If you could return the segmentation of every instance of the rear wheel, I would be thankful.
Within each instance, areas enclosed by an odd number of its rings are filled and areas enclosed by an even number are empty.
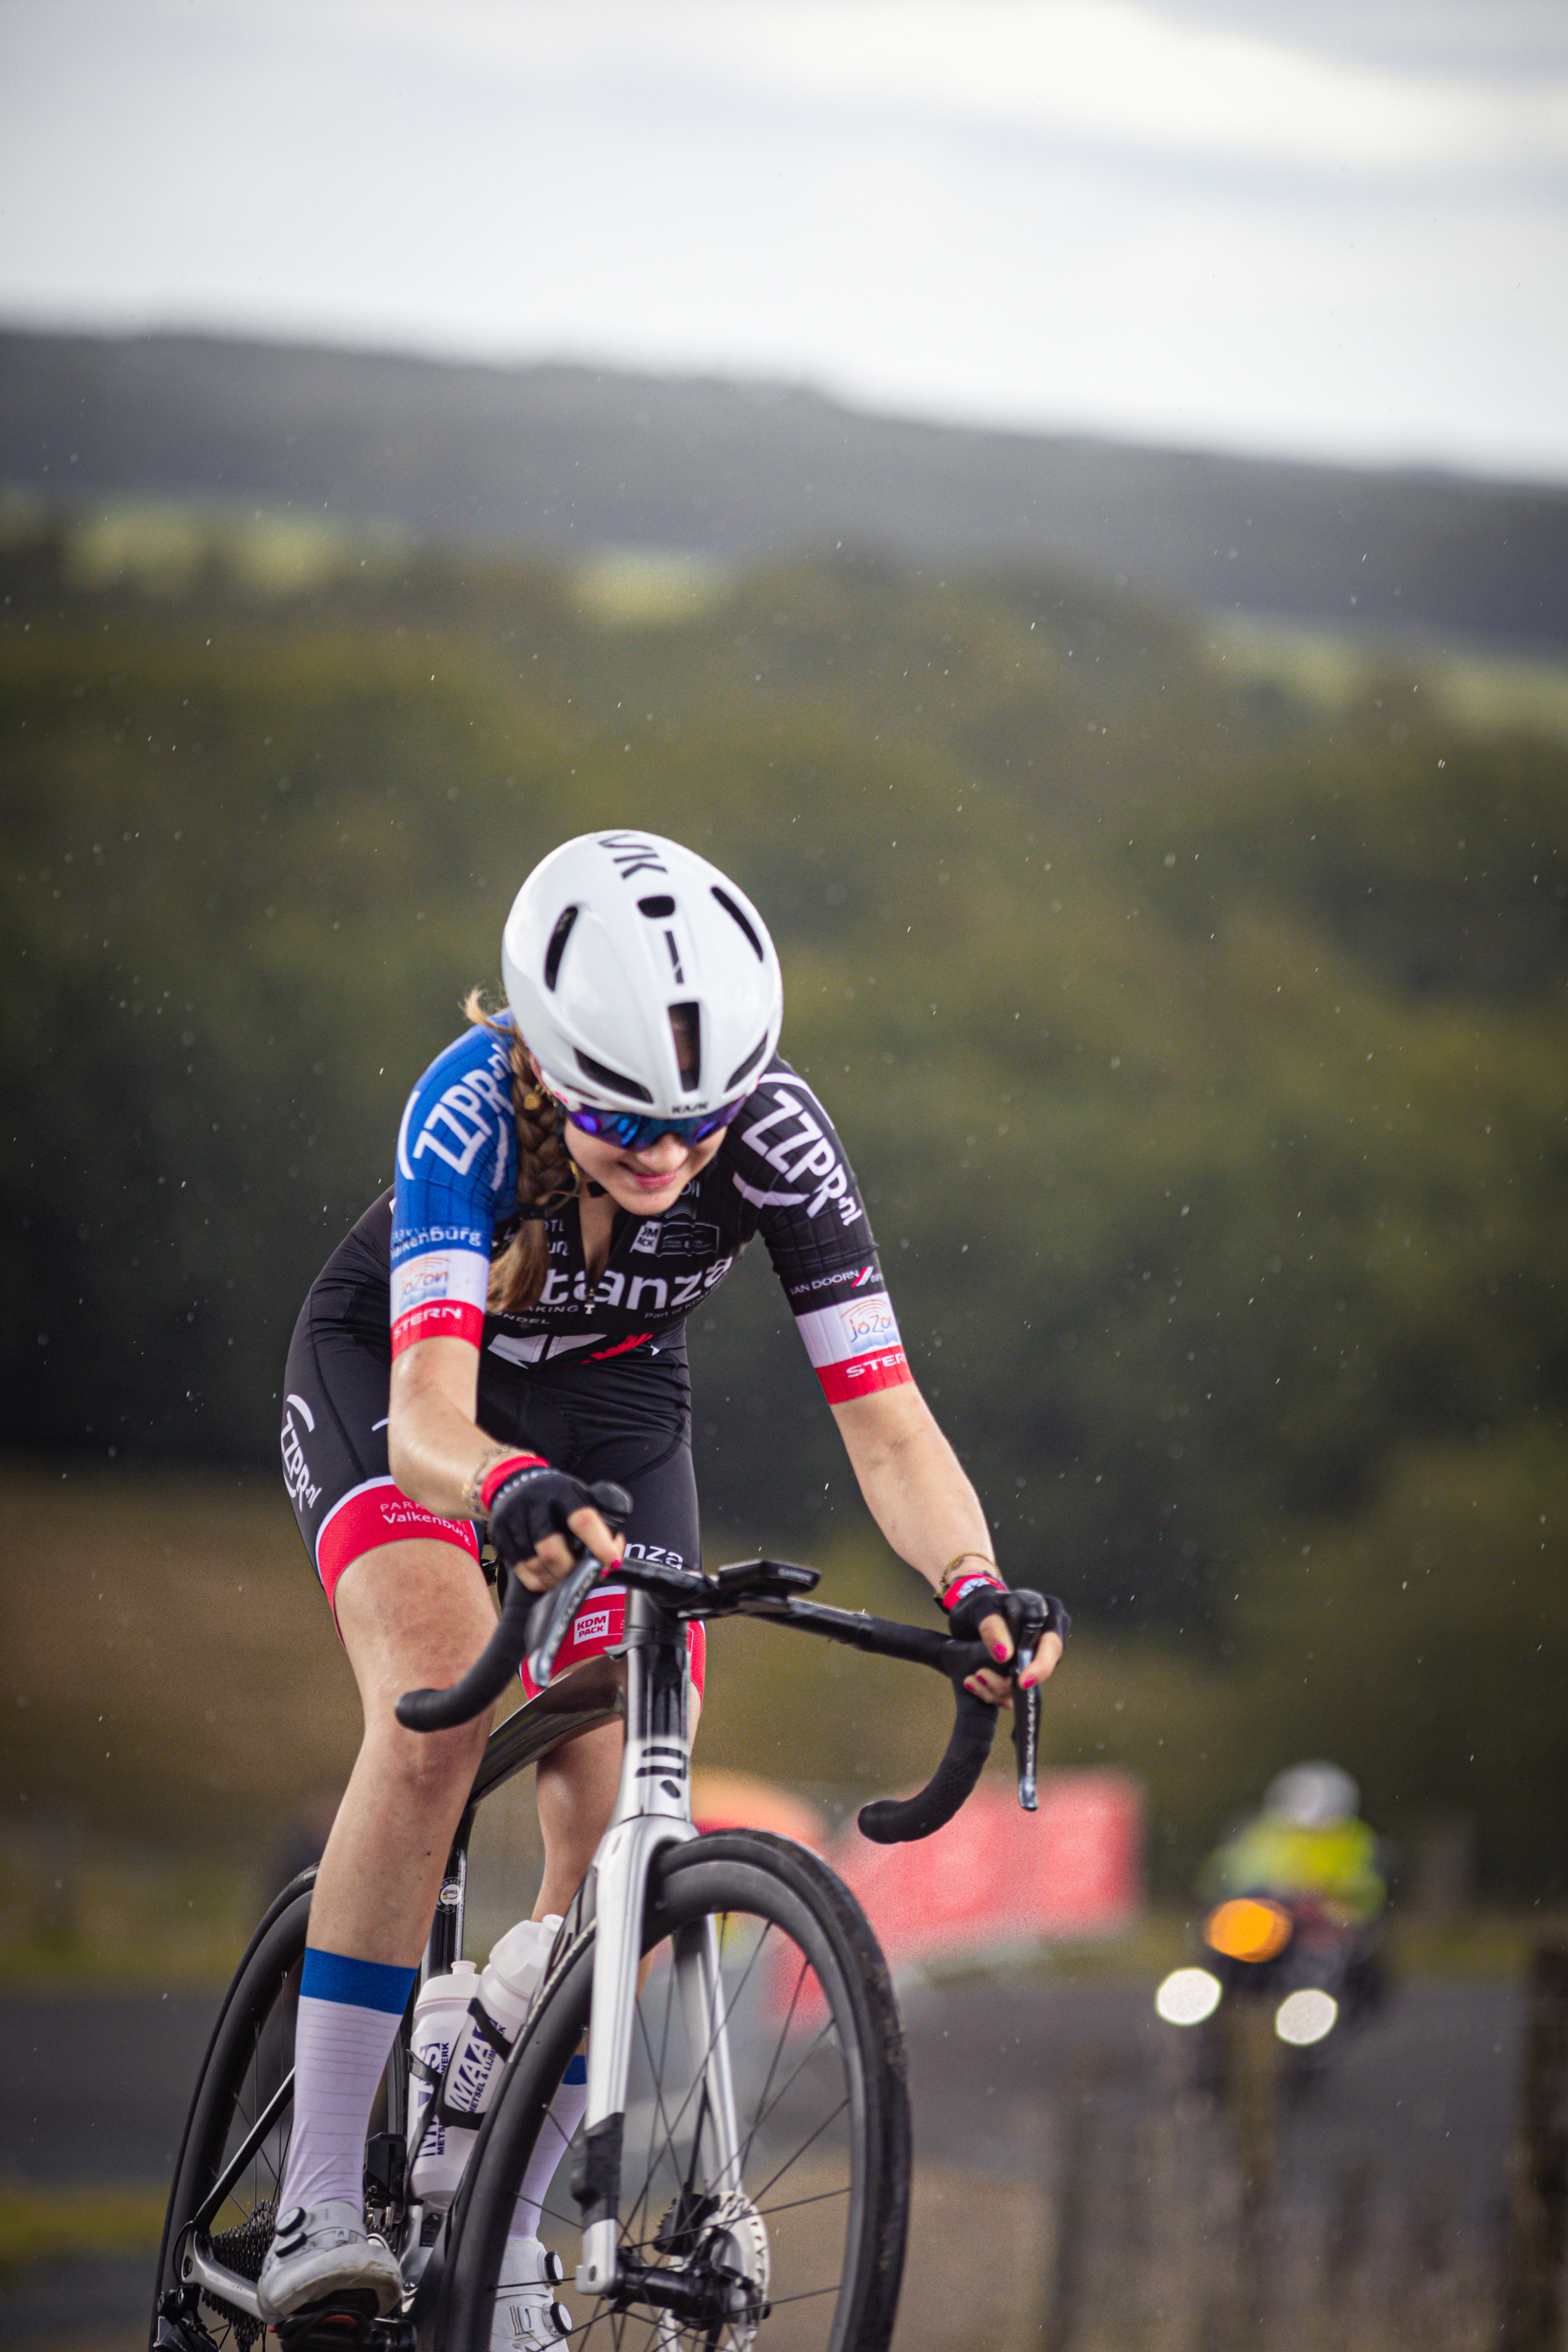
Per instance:
[[[152,2342],[188,2352],[251,2352],[264,2334],[263,2323],[198,2276],[196,2258],[205,2252],[225,2267],[254,2282],[271,2240],[291,2124],[290,2083],[299,1993],[314,1871],[286,1887],[266,1915],[228,1989],[201,2070],[176,2166],[157,2273]],[[405,2054],[400,2036],[389,2063],[370,2129],[402,2132],[405,2109]],[[367,2218],[396,2244],[397,2214],[367,2179]]]
[[[879,2352],[891,2333],[904,2252],[910,2168],[908,2105],[900,2027],[884,1961],[863,1914],[842,1884],[806,1850],[758,1832],[734,1831],[668,1848],[654,1864],[645,1919],[646,1973],[634,2020],[617,2231],[622,2263],[642,2284],[618,2302],[582,2293],[572,2282],[582,2247],[569,2153],[547,2194],[542,2233],[566,2265],[562,2295],[573,2314],[572,2343],[607,2352]],[[512,2064],[474,2159],[447,2278],[448,2352],[489,2352],[494,2296],[516,2195],[556,2088],[588,2022],[595,1941],[591,1926],[568,1951]],[[711,2049],[700,2047],[689,1996],[691,1958],[716,1934],[738,2133],[739,2171],[724,2171],[713,2128]]]

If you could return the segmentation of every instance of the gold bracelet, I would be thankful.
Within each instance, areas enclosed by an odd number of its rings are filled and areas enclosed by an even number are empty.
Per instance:
[[[494,1464],[520,1449],[496,1445],[480,1457],[463,1483],[460,1496],[467,1516],[471,1519],[481,1519],[484,1515],[482,1488],[485,1476]]]
[[[943,1590],[954,1572],[966,1559],[976,1559],[992,1569],[999,1577],[1002,1573],[997,1563],[987,1556],[972,1551],[962,1551],[946,1563],[939,1578],[938,1591]]]

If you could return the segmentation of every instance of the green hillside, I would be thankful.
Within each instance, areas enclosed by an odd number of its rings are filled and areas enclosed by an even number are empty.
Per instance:
[[[1215,1658],[1295,1644],[1246,1776],[1365,1718],[1363,1775],[1383,1805],[1474,1804],[1495,1827],[1496,1868],[1519,1884],[1568,1864],[1568,1831],[1506,1831],[1510,1780],[1561,1759],[1556,1703],[1568,1176],[1568,885],[1563,744],[1542,691],[1529,730],[1438,669],[1342,663],[1331,686],[1116,591],[1060,578],[942,579],[840,550],[742,574],[573,572],[228,520],[177,530],[134,513],[96,529],[18,523],[0,556],[0,756],[7,959],[0,1009],[7,1423],[17,1447],[260,1464],[270,1458],[280,1357],[310,1275],[388,1173],[407,1084],[457,1027],[465,987],[493,980],[500,917],[529,863],[564,834],[611,822],[668,830],[732,868],[775,923],[789,986],[784,1049],[824,1091],[860,1169],[915,1367],[982,1486],[1014,1569],[1063,1589],[1099,1627],[1150,1622]],[[839,1542],[859,1523],[834,1436],[765,1265],[747,1261],[692,1339],[704,1492],[739,1539]],[[1462,1589],[1496,1673],[1424,1650],[1371,1584],[1464,1528]],[[1499,1733],[1450,1787],[1456,1705],[1484,1689]],[[1408,1684],[1422,1695],[1381,1784],[1371,1714]],[[1336,1638],[1325,1641],[1295,1569],[1306,1544],[1332,1567]]]

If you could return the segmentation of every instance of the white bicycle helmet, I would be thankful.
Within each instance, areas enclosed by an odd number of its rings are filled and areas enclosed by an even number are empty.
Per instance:
[[[782,1027],[783,989],[778,958],[763,921],[744,894],[705,858],[658,835],[626,831],[589,834],[567,841],[542,861],[524,881],[504,927],[501,962],[507,1002],[553,1094],[570,1109],[608,1109],[673,1120],[711,1113],[751,1091],[769,1064]]]
[[[1308,1829],[1324,1828],[1356,1818],[1360,1805],[1360,1788],[1349,1773],[1327,1760],[1311,1760],[1296,1765],[1277,1774],[1263,1793],[1262,1812]]]

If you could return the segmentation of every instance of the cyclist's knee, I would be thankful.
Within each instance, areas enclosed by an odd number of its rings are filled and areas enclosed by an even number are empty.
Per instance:
[[[424,1793],[433,1798],[454,1786],[468,1789],[485,1747],[490,1711],[475,1721],[447,1730],[426,1734],[408,1731],[399,1725],[389,1707],[373,1710],[367,1718],[363,1744],[366,1760],[384,1781],[395,1782],[416,1803]]]

